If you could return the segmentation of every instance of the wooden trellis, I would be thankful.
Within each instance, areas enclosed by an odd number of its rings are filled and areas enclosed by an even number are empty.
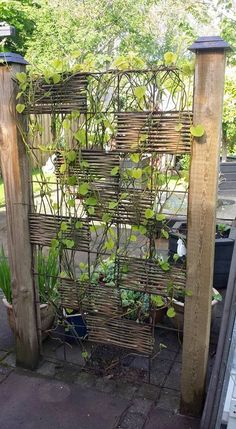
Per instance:
[[[228,46],[219,38],[202,38],[192,47],[196,52],[196,62],[193,124],[201,123],[206,131],[202,138],[191,141],[189,129],[192,119],[192,112],[187,110],[185,95],[181,98],[181,107],[173,93],[171,109],[166,109],[166,99],[161,99],[158,87],[167,79],[178,80],[175,68],[160,67],[156,70],[142,70],[100,73],[79,73],[73,76],[64,76],[63,83],[53,84],[38,81],[35,91],[35,98],[27,109],[28,114],[65,115],[75,110],[81,114],[78,120],[79,131],[73,138],[71,144],[76,154],[75,158],[64,171],[65,160],[60,152],[55,154],[57,203],[53,213],[49,213],[47,203],[43,201],[35,214],[31,199],[26,150],[19,127],[25,128],[24,120],[15,111],[16,83],[11,79],[17,71],[24,69],[23,65],[19,67],[19,57],[11,60],[10,67],[3,62],[0,68],[0,90],[5,103],[0,110],[0,152],[7,204],[9,254],[12,273],[13,305],[16,320],[17,342],[17,362],[26,367],[35,367],[39,358],[40,328],[39,308],[31,268],[32,264],[31,245],[47,246],[58,236],[62,222],[69,224],[62,236],[64,240],[73,239],[73,251],[84,252],[88,259],[88,281],[81,282],[75,278],[60,278],[61,303],[68,308],[81,308],[86,313],[89,338],[95,342],[117,345],[148,355],[153,351],[153,332],[151,324],[138,324],[125,318],[120,307],[120,289],[133,290],[149,295],[165,295],[167,284],[174,280],[179,287],[187,287],[193,294],[186,301],[183,354],[182,389],[182,403],[184,412],[198,414],[203,400],[209,342],[210,324],[217,178],[223,91],[225,50]],[[179,155],[192,152],[188,216],[188,242],[187,281],[185,270],[173,266],[167,274],[154,262],[151,254],[145,259],[132,254],[122,253],[123,225],[143,225],[146,210],[161,206],[163,195],[168,190],[145,185],[145,178],[128,181],[124,166],[129,160],[126,156],[137,152],[141,154],[140,162],[152,169],[159,153]],[[91,261],[98,253],[105,258],[110,252],[102,248],[97,237],[93,246],[94,234],[91,229],[96,223],[111,223],[116,239],[117,246],[115,254],[116,270],[114,287],[101,289],[91,283]],[[93,196],[99,202],[84,216],[80,208],[82,197],[65,179],[66,174],[88,182]],[[145,223],[147,246],[152,242],[153,227],[157,224],[151,219]],[[104,121],[109,121],[112,135],[109,139],[109,148],[104,143]],[[78,205],[69,207],[64,190],[67,186]],[[134,96],[134,87],[147,87],[146,97]],[[121,268],[127,264],[131,269],[123,275]],[[179,81],[179,85],[184,95],[184,83]],[[78,141],[83,142],[82,149],[75,146]],[[53,139],[56,132],[55,124],[52,124]],[[76,222],[80,222],[82,226],[76,228]],[[177,131],[176,126],[181,123],[181,128]],[[41,192],[42,200],[47,195]],[[100,103],[94,97],[95,91]]]

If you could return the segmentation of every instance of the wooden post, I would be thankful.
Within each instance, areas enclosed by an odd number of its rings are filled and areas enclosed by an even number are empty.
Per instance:
[[[183,350],[181,389],[181,410],[182,414],[198,415],[202,412],[208,358],[211,318],[211,310],[215,238],[215,228],[217,193],[219,168],[219,159],[221,135],[222,111],[224,84],[225,62],[225,50],[230,47],[220,37],[201,37],[189,48],[196,53],[196,60],[194,90],[193,117],[193,125],[202,124],[206,132],[202,138],[193,138],[189,186],[188,216],[187,255],[187,272],[186,289],[192,293],[191,297],[186,297],[185,304]]]
[[[29,234],[29,228],[28,217],[30,201],[29,166],[25,143],[22,137],[22,130],[24,126],[24,121],[23,116],[16,113],[16,95],[18,91],[17,85],[13,78],[16,73],[24,71],[26,62],[20,55],[5,53],[1,55],[0,76],[0,156],[6,201],[8,250],[12,281],[13,306],[16,328],[16,363],[21,366],[32,369],[36,367],[39,359],[40,334],[37,328],[36,313],[37,308],[36,303],[33,277],[32,272],[32,255]]]

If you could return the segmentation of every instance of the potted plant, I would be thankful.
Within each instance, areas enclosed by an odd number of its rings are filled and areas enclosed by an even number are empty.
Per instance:
[[[236,237],[236,227],[225,224],[216,224],[215,245],[214,273],[213,284],[216,289],[219,289],[227,287],[228,278],[229,274],[232,256],[234,244]],[[172,258],[177,252],[178,240],[181,239],[186,246],[187,228],[187,224],[184,222],[176,222],[173,226],[169,234],[169,254]],[[180,260],[183,261],[184,257]]]
[[[58,263],[58,254],[54,249],[50,249],[48,255],[44,255],[41,249],[36,252],[36,270],[38,277],[38,284],[40,303],[40,310],[42,334],[42,339],[47,338],[47,333],[52,327],[55,317],[56,312],[55,309],[55,304],[58,297],[57,289]],[[13,332],[16,332],[15,320],[12,303],[11,278],[10,268],[8,260],[5,255],[3,246],[0,252],[0,287],[4,295],[3,302],[7,310],[9,324]]]
[[[190,294],[186,291],[178,291],[173,289],[175,288],[172,288],[172,292],[169,291],[170,298],[169,299],[169,306],[172,310],[172,314],[170,318],[171,322],[171,323],[175,328],[179,330],[183,330],[184,322],[184,317],[185,297],[186,295],[190,296]],[[212,321],[214,317],[215,316],[216,306],[219,301],[222,301],[222,297],[218,291],[216,289],[212,288],[212,301],[211,305],[212,311],[211,316],[212,314]]]

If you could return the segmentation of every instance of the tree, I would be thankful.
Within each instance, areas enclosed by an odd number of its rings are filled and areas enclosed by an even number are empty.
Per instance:
[[[16,36],[12,38],[4,40],[3,47],[5,51],[11,51],[19,53],[23,55],[25,54],[27,50],[28,42],[32,36],[33,32],[35,28],[35,20],[29,17],[29,13],[33,4],[32,0],[11,0],[9,1],[1,1],[0,6],[0,13],[1,21],[4,21],[16,28]]]

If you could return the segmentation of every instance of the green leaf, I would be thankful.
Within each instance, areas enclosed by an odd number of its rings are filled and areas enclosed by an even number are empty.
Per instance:
[[[130,241],[135,242],[137,241],[137,236],[133,234],[130,236]]]
[[[65,118],[62,123],[62,125],[65,130],[69,130],[70,128],[71,123],[69,119],[67,118]]]
[[[83,222],[79,221],[76,221],[75,226],[76,229],[79,229],[83,227]]]
[[[143,98],[146,92],[146,87],[144,86],[137,86],[134,90],[134,94],[137,99],[140,100]]]
[[[65,232],[69,229],[69,225],[67,223],[63,221],[63,223],[62,221],[60,227],[61,231]]]
[[[96,212],[95,211],[94,207],[88,207],[88,209],[87,209],[89,214],[92,215]]]
[[[165,304],[165,303],[162,296],[156,295],[152,295],[151,298],[151,302],[153,306],[159,307],[163,307]]]
[[[191,297],[193,294],[193,292],[189,290],[185,290],[185,295],[189,297]]]
[[[21,83],[25,83],[27,80],[27,74],[24,72],[18,72],[17,74],[16,72],[16,76],[17,80]]]
[[[89,191],[89,183],[85,182],[84,182],[80,184],[79,189],[79,194],[84,195],[86,195]]]
[[[133,169],[131,170],[131,174],[134,179],[140,179],[142,176],[143,172],[141,168],[136,168],[138,169]]]
[[[69,162],[73,162],[75,161],[77,156],[76,151],[72,150],[70,151],[66,154],[66,158],[67,158]]]
[[[79,129],[74,135],[75,139],[79,141],[82,144],[80,145],[85,145],[86,143],[86,131],[83,129]]]
[[[63,174],[65,173],[67,169],[67,165],[66,164],[62,164],[60,167],[60,173]]]
[[[195,126],[191,126],[190,129],[190,133],[195,137],[202,137],[204,135],[205,131],[204,127],[200,124],[199,124]]]
[[[140,224],[139,229],[140,234],[145,235],[147,231],[146,227],[142,225],[141,226]]]
[[[94,225],[92,225],[89,227],[91,233],[92,232],[97,232],[98,228],[98,226]]]
[[[167,316],[170,318],[172,318],[176,316],[176,313],[174,307],[170,307],[167,312]]]
[[[122,200],[126,199],[129,195],[128,193],[121,193],[120,198]]]
[[[164,56],[165,63],[166,65],[170,65],[176,62],[177,58],[176,54],[175,54],[172,52],[169,51],[165,53]]]
[[[59,240],[55,239],[52,239],[51,242],[51,247],[54,249],[58,248],[59,244]]]
[[[222,301],[222,297],[220,293],[215,293],[214,295],[213,293],[212,299],[216,300],[220,302]]]
[[[25,109],[26,108],[25,104],[17,104],[16,107],[16,109],[18,113],[22,113]]]
[[[181,123],[177,124],[175,127],[175,131],[179,132],[179,130],[180,132],[183,127],[183,124]]]
[[[108,203],[110,204],[108,205],[109,209],[113,209],[117,207],[118,206],[118,202],[112,202],[114,201]]]
[[[68,206],[71,207],[75,207],[75,200],[72,198],[70,198],[67,202]]]
[[[160,213],[156,215],[156,220],[162,222],[166,219],[166,215],[165,215],[161,213]]]
[[[83,351],[81,354],[84,360],[87,361],[89,358],[89,353],[87,351]]]
[[[119,166],[116,166],[112,168],[111,172],[111,176],[114,176],[118,174],[119,170]]]
[[[58,74],[54,74],[51,76],[54,84],[56,84],[60,82],[61,78],[60,74],[56,73]]]
[[[145,218],[147,219],[151,219],[154,215],[154,211],[151,209],[146,209],[145,212]]]
[[[169,237],[169,234],[166,230],[162,228],[161,231],[161,236],[165,238],[166,239],[170,238]]]
[[[85,204],[91,206],[96,206],[98,202],[96,198],[94,197],[90,197],[85,200]]]
[[[112,220],[112,216],[108,213],[104,213],[102,217],[102,221],[106,223],[110,222]]]
[[[77,184],[77,180],[76,176],[70,176],[69,178],[68,176],[67,183],[69,186],[73,186]]]
[[[81,263],[80,261],[79,266],[81,270],[89,268],[88,267],[88,265],[86,263],[82,262]]]
[[[176,263],[179,259],[180,257],[176,252],[173,256],[173,259]]]
[[[21,92],[18,93],[16,97],[16,100],[18,100],[23,94],[22,90]]]
[[[89,168],[89,163],[87,161],[83,160],[80,162],[80,167],[83,168]]]
[[[137,163],[140,161],[140,154],[138,153],[134,153],[130,155],[130,158],[132,162]]]
[[[170,263],[169,265],[168,261],[159,261],[160,266],[162,270],[166,272],[170,270]]]
[[[69,239],[66,239],[62,240],[63,244],[69,249],[72,249],[73,248],[75,243],[74,242],[74,241]]]
[[[104,244],[103,248],[107,250],[112,250],[114,248],[115,244],[113,240],[112,239],[108,239],[110,240],[107,240]]]

